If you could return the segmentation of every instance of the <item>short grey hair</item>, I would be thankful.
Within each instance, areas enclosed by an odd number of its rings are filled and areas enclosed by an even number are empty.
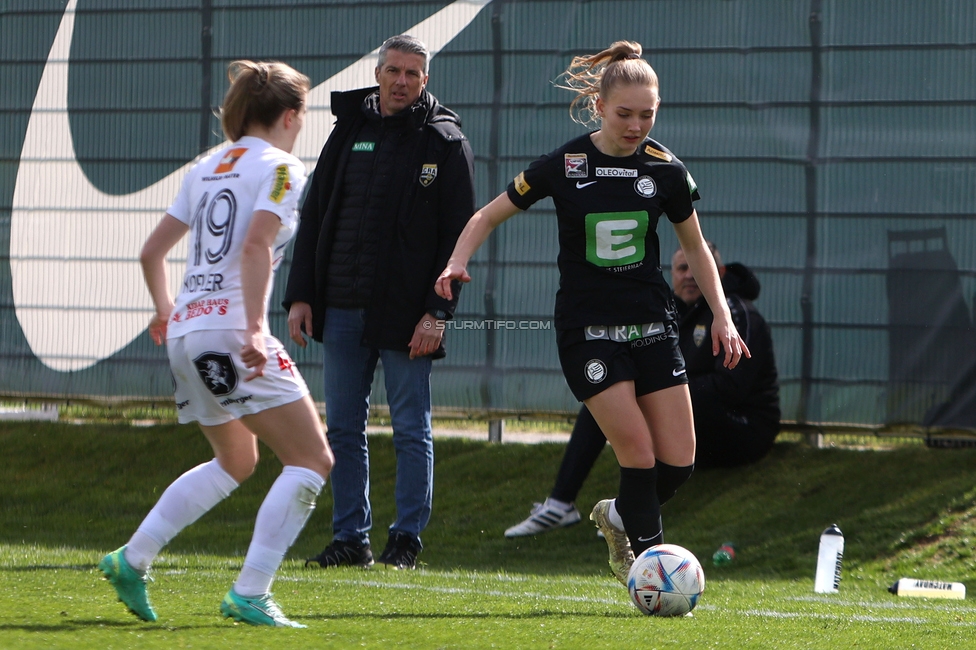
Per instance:
[[[378,67],[382,67],[385,64],[387,52],[392,49],[403,53],[420,55],[423,59],[423,71],[425,75],[428,74],[430,55],[428,48],[421,40],[409,35],[404,34],[388,38],[381,46],[378,53]]]
[[[722,265],[722,260],[721,255],[718,249],[712,241],[706,240],[706,244],[714,259],[716,266],[720,268]],[[679,251],[683,251],[682,247],[679,245],[672,254],[672,258]]]

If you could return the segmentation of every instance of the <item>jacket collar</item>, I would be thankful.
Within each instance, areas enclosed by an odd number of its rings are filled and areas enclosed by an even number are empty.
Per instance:
[[[331,97],[331,110],[337,119],[349,118],[364,114],[373,114],[379,117],[378,102],[378,86],[371,87],[341,92],[332,92]],[[418,128],[430,123],[436,118],[445,119],[459,123],[460,121],[454,113],[441,105],[436,98],[425,89],[415,103],[400,113],[387,119],[408,119],[411,127]]]

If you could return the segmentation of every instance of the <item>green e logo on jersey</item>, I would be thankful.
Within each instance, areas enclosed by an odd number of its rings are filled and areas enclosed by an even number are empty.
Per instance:
[[[585,216],[586,248],[586,258],[592,264],[603,267],[622,266],[642,261],[645,255],[645,237],[648,227],[649,219],[647,211],[591,213]]]

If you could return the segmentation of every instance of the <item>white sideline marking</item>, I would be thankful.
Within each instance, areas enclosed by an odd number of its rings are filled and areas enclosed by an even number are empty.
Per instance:
[[[742,615],[747,616],[788,619],[798,618],[851,621],[877,623],[909,623],[914,625],[921,624],[931,624],[948,625],[956,627],[976,627],[976,622],[954,621],[934,621],[927,618],[913,617],[891,617],[868,615],[827,614],[810,612],[780,612],[773,610],[745,610],[738,613]],[[870,603],[871,607],[878,604]],[[851,606],[856,603],[846,603]]]
[[[499,590],[484,590],[455,587],[435,587],[423,585],[384,582],[371,580],[337,580],[336,583],[391,589],[415,589],[451,595],[474,594],[509,598],[515,596],[545,600],[592,603],[630,605],[629,598],[594,598],[578,596],[562,596],[546,593],[520,592],[516,593]],[[906,623],[910,624],[945,623],[918,616],[884,616],[864,614],[827,614],[815,612],[785,612],[769,609],[757,609],[737,610],[704,603],[696,607],[696,611],[707,611],[731,613],[747,616],[786,619],[798,618],[853,621],[871,623]],[[826,601],[836,605],[872,607],[890,607],[890,603]],[[963,622],[955,621],[947,624],[962,627],[976,627],[976,622]],[[786,600],[802,601],[806,600],[821,602],[818,598],[791,597]]]
[[[866,622],[891,622],[920,624],[930,622],[926,619],[913,617],[889,617],[865,615],[852,615],[828,614],[809,612],[781,612],[773,610],[764,609],[762,610],[746,610],[739,612],[743,615],[750,616],[787,619],[798,618],[804,618],[834,620],[852,620]]]
[[[620,598],[608,598],[562,595],[532,592],[512,592],[496,589],[486,590],[458,587],[443,587],[386,581],[345,579],[328,581],[333,583],[396,590],[416,590],[449,595],[477,595],[504,598],[520,597],[546,601],[572,602],[617,605],[627,608],[631,606],[629,597],[622,594]],[[833,620],[872,623],[934,624],[969,628],[976,627],[976,621],[937,621],[918,616],[886,616],[866,614],[834,614],[815,612],[787,612],[770,609],[749,609],[739,610],[702,602],[695,610],[773,619],[802,619]],[[784,597],[783,600],[797,602],[826,603],[837,606],[854,606],[866,608],[916,608],[920,606],[929,611],[975,612],[973,607],[955,608],[921,602],[897,603],[862,601],[843,601],[813,596],[808,597]],[[482,582],[519,582],[525,580],[514,576],[493,576],[479,579]],[[278,575],[276,582],[308,582],[306,577]],[[159,573],[163,575],[186,572],[183,570],[170,570]]]
[[[785,599],[800,602],[807,602],[824,603],[842,606],[854,606],[866,608],[893,609],[910,609],[914,610],[923,609],[937,611],[967,612],[971,613],[976,612],[976,607],[953,607],[946,605],[944,601],[933,601],[917,598],[903,599],[893,602],[835,600],[821,596],[808,596],[806,597],[789,597]]]
[[[510,598],[514,596],[544,600],[554,600],[574,602],[587,602],[607,604],[629,604],[629,599],[596,598],[577,596],[565,596],[527,592],[508,592],[500,590],[485,590],[451,587],[437,587],[411,584],[382,582],[370,580],[337,580],[336,583],[350,584],[362,586],[402,590],[407,589],[415,589],[451,595],[474,594]]]

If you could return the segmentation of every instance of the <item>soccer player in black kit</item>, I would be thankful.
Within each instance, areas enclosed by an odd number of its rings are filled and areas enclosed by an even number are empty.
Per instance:
[[[657,222],[662,213],[668,217],[714,317],[711,340],[712,354],[723,353],[725,366],[734,367],[749,351],[735,329],[714,262],[703,238],[693,203],[699,196],[696,184],[684,165],[667,148],[648,137],[660,103],[657,74],[641,56],[641,45],[623,40],[592,56],[575,57],[564,74],[562,86],[577,93],[570,110],[579,123],[597,122],[599,129],[571,141],[537,160],[515,178],[506,191],[471,217],[435,287],[440,296],[449,298],[451,280],[470,281],[466,263],[495,227],[546,196],[553,198],[558,219],[560,287],[556,297],[555,324],[561,365],[570,389],[588,408],[612,445],[621,469],[618,497],[597,502],[590,517],[607,538],[612,572],[624,585],[636,554],[663,541],[659,495],[671,495],[693,472],[695,453],[694,423],[685,367],[679,348],[672,293],[661,272]]]

